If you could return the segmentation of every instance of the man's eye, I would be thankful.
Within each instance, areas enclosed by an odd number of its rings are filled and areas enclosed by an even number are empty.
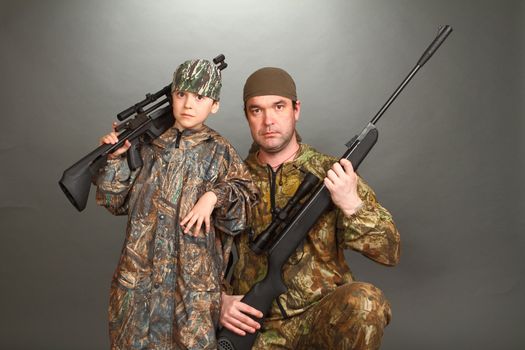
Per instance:
[[[279,110],[283,110],[284,109],[284,105],[279,104],[279,105],[276,106],[276,109]]]
[[[258,114],[260,111],[260,109],[258,108],[252,108],[251,111],[252,114]]]

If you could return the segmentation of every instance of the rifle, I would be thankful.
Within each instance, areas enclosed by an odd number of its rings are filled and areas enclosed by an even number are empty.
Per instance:
[[[117,114],[117,120],[123,121],[135,115],[132,119],[126,121],[116,126],[115,131],[120,132],[118,136],[119,141],[114,144],[103,144],[94,150],[64,171],[62,177],[59,181],[59,186],[76,209],[81,212],[85,207],[89,196],[92,177],[106,164],[108,155],[124,145],[127,139],[132,144],[127,153],[127,161],[131,171],[143,166],[139,151],[141,144],[150,143],[170,128],[175,122],[172,111],[171,90],[171,83],[153,94],[147,93],[145,99]],[[212,60],[220,71],[226,68],[225,55],[221,54]]]
[[[282,267],[304,239],[319,217],[332,205],[330,193],[324,184],[316,185],[318,181],[313,174],[307,174],[296,192],[284,208],[276,216],[265,231],[263,231],[251,245],[252,250],[257,253],[267,252],[267,273],[263,280],[257,282],[241,300],[243,302],[259,310],[266,316],[270,310],[273,301],[281,294],[287,292],[287,288],[283,282],[281,273]],[[452,31],[452,26],[446,25],[440,28],[438,34],[420,58],[416,65],[374,117],[362,131],[345,144],[348,149],[341,157],[350,161],[355,171],[375,144],[378,138],[378,132],[375,124],[416,73],[436,51]],[[259,331],[244,336],[240,336],[222,327],[217,336],[219,350],[238,350],[251,349]],[[311,191],[315,188],[309,198],[300,205],[300,199]],[[262,326],[263,319],[252,318]]]

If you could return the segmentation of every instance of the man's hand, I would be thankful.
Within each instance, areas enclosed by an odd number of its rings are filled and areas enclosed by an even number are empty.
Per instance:
[[[324,180],[324,183],[330,192],[332,200],[336,206],[342,210],[344,214],[348,217],[355,213],[362,205],[362,201],[358,195],[357,190],[357,176],[354,171],[351,162],[346,159],[341,159],[339,163],[334,163],[333,167],[327,172],[327,176]]]
[[[99,142],[100,145],[105,144],[116,144],[118,141],[118,136],[115,130],[115,128],[117,124],[115,121],[112,126],[114,131],[102,137]],[[131,147],[131,143],[127,140],[126,140],[124,145],[118,149],[114,152],[108,155],[109,160],[110,159],[114,159],[125,153]]]
[[[221,299],[221,304],[220,321],[221,325],[232,332],[241,336],[247,335],[246,332],[253,333],[260,328],[259,324],[247,315],[250,315],[261,319],[263,316],[262,312],[240,301],[243,296],[241,295],[228,295],[222,292]]]
[[[184,217],[180,223],[180,225],[184,227],[184,233],[187,234],[191,229],[195,224],[195,228],[192,235],[196,237],[200,231],[203,223],[205,224],[205,229],[206,235],[210,230],[210,218],[214,208],[217,201],[217,197],[214,192],[208,191],[201,196],[195,205],[188,214]]]

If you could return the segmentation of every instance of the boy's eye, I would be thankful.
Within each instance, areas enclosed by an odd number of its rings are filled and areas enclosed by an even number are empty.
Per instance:
[[[204,99],[204,96],[200,95],[196,95],[196,99],[200,101]]]
[[[184,92],[180,91],[176,93],[177,97],[184,97],[185,93],[184,95]]]

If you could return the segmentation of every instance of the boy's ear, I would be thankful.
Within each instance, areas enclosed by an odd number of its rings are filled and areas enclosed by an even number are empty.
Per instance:
[[[215,114],[219,109],[220,104],[219,101],[214,101],[212,105],[211,112],[213,114]]]

